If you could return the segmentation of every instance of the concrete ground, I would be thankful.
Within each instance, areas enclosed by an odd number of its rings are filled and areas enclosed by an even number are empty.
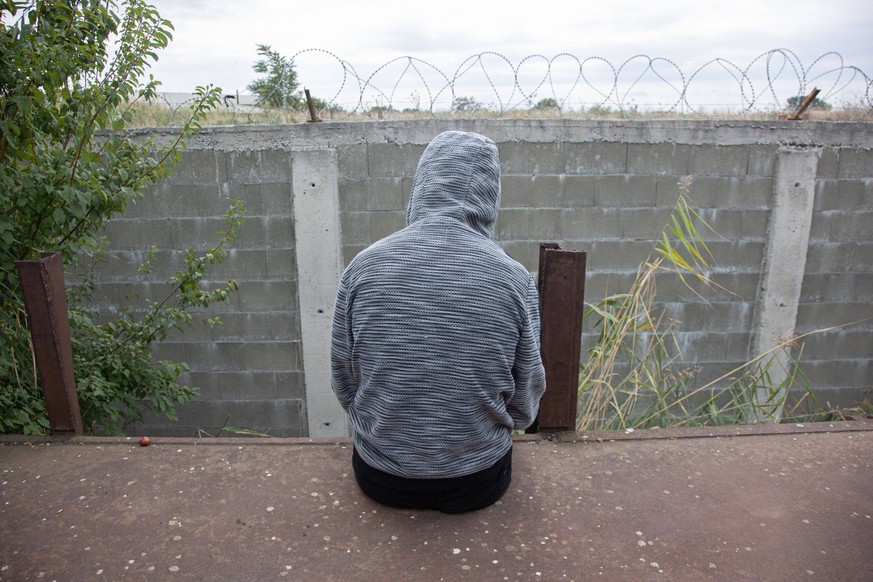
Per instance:
[[[39,439],[4,437],[0,444],[0,580],[23,580],[489,580],[658,580],[873,581],[873,421],[769,427],[665,430],[521,437],[515,444],[513,485],[501,502],[480,512],[456,516],[381,507],[359,493],[350,473],[351,448],[347,440],[263,439],[156,439],[146,448],[135,439]]]

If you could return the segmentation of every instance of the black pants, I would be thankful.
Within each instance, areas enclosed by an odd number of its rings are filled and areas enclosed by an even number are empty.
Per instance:
[[[353,450],[353,468],[356,480],[362,491],[370,498],[382,504],[394,507],[410,509],[429,509],[452,514],[468,512],[488,507],[500,499],[509,487],[511,479],[512,448],[492,466],[481,471],[461,477],[442,479],[418,479],[398,477],[369,466],[361,459],[356,450]]]

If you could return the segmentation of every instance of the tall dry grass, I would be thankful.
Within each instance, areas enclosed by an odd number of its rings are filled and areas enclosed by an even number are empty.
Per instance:
[[[814,420],[838,413],[822,409],[801,369],[802,338],[794,338],[702,385],[695,386],[696,372],[680,364],[682,353],[675,336],[675,322],[667,321],[656,305],[658,274],[672,272],[693,292],[706,299],[690,285],[692,279],[702,283],[703,292],[719,286],[710,278],[712,256],[699,229],[712,229],[690,204],[688,192],[691,182],[690,176],[679,183],[679,196],[660,238],[647,258],[641,264],[627,292],[613,295],[587,307],[585,317],[592,320],[598,333],[597,342],[588,350],[580,373],[577,430],[606,430],[677,426],[744,424],[766,421]]]

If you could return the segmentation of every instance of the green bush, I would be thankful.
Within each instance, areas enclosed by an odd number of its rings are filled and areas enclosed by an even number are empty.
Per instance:
[[[57,251],[71,271],[91,273],[90,263],[99,256],[101,231],[105,222],[141,196],[146,186],[167,177],[205,114],[219,103],[219,88],[198,88],[187,120],[174,138],[164,142],[134,139],[125,132],[129,104],[154,97],[158,83],[151,76],[143,83],[149,65],[170,41],[172,25],[145,1],[37,0],[24,4],[5,0],[0,3],[0,181],[0,432],[32,434],[46,432],[48,424],[38,383],[15,260],[35,259],[42,251]],[[177,382],[185,364],[153,361],[149,345],[191,322],[190,309],[228,298],[237,285],[232,281],[213,291],[202,290],[201,280],[208,265],[224,258],[224,246],[235,239],[243,210],[236,205],[228,213],[228,229],[218,244],[200,257],[191,249],[183,267],[170,281],[172,292],[164,301],[145,305],[142,309],[123,309],[117,320],[97,323],[88,307],[94,288],[89,276],[70,292],[69,302],[74,352],[74,372],[86,429],[118,433],[147,407],[173,418],[175,405],[190,399],[195,390]]]

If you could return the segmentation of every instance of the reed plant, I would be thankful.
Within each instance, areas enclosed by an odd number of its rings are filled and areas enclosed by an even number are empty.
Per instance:
[[[658,274],[672,273],[704,302],[706,291],[730,292],[717,284],[711,277],[712,255],[700,230],[716,232],[691,206],[689,192],[692,178],[688,177],[679,182],[679,196],[666,225],[648,257],[641,263],[628,290],[587,306],[584,316],[597,332],[597,340],[587,352],[580,374],[577,430],[608,430],[658,427],[745,424],[763,421],[794,421],[826,417],[827,412],[822,409],[799,365],[802,354],[802,337],[790,340],[705,383],[698,382],[698,371],[682,364],[682,352],[676,336],[678,323],[667,319],[656,301]]]

